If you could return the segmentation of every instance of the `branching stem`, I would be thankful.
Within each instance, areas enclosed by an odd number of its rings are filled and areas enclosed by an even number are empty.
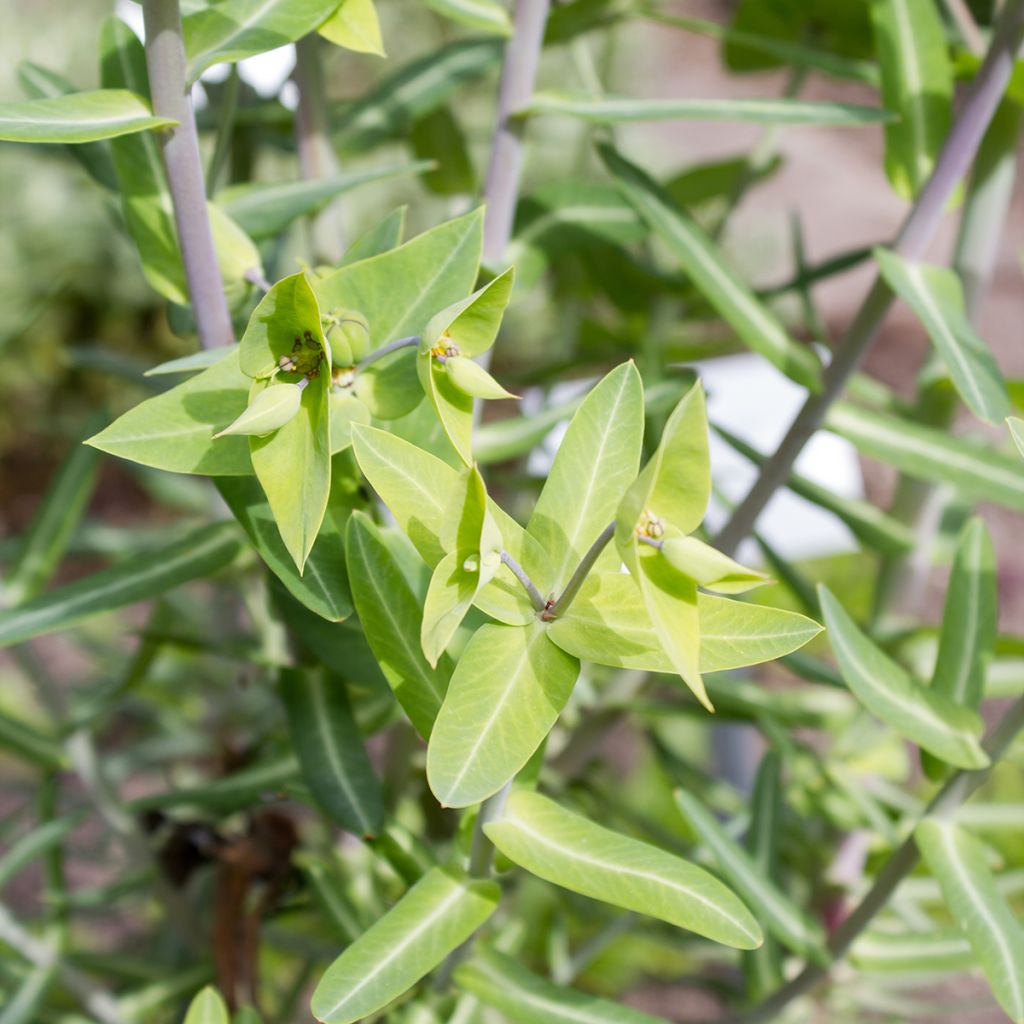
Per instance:
[[[396,351],[418,345],[420,340],[419,336],[408,336],[390,342],[371,352],[356,364],[356,372],[361,371],[371,364]]]
[[[571,604],[597,560],[614,535],[616,524],[613,520],[601,533],[583,557],[563,591],[553,603],[541,615],[543,621],[551,621],[566,611]]]
[[[536,611],[541,612],[545,609],[546,601],[530,577],[508,551],[501,550],[501,561],[507,566],[523,587],[528,595]]]

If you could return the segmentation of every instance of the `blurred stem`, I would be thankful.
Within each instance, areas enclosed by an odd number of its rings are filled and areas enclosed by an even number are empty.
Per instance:
[[[1013,69],[1016,53],[1024,36],[1024,0],[1008,0],[993,33],[991,46],[980,70],[966,92],[963,103],[932,172],[897,235],[892,248],[908,260],[920,260],[941,221],[944,210],[957,185],[970,168],[988,126],[995,113]],[[893,302],[894,295],[879,275],[876,279],[824,373],[822,391],[808,397],[775,454],[764,465],[754,485],[716,539],[716,546],[727,554],[734,553],[742,540],[750,533],[765,505],[789,476],[797,457],[821,424],[832,402],[839,396],[865,356]]]
[[[223,169],[225,161],[230,150],[238,104],[240,85],[240,78],[237,64],[231,64],[228,77],[225,83],[214,150],[207,170],[206,181],[207,196],[212,196],[216,190],[218,180]]]
[[[827,947],[831,964],[843,958],[850,947],[879,911],[885,907],[899,883],[911,873],[921,858],[911,834],[890,856],[876,876],[874,884],[855,909],[829,937]],[[991,760],[990,767],[975,771],[959,770],[954,773],[927,806],[922,817],[947,817],[954,813],[988,778],[997,762],[1024,726],[1024,696],[1012,704],[985,740],[984,747]],[[742,1024],[760,1024],[774,1019],[790,1002],[806,993],[827,976],[830,968],[808,963],[798,974],[762,1003],[741,1017]]]
[[[210,226],[197,132],[186,74],[186,63],[179,0],[143,0],[147,64],[153,112],[157,116],[176,120],[178,124],[173,128],[158,132],[165,165],[189,292],[201,346],[209,349],[234,342],[233,330]]]
[[[295,118],[296,142],[301,176],[309,181],[326,178],[338,174],[339,164],[331,141],[322,62],[323,42],[317,33],[311,33],[296,42],[296,62],[293,77],[299,92],[299,100]],[[335,199],[310,219],[313,251],[328,262],[335,263],[341,258],[345,249],[340,200]]]

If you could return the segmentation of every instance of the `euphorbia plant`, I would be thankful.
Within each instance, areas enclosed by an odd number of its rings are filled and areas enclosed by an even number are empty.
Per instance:
[[[145,44],[116,17],[101,28],[101,89],[83,92],[37,64],[21,68],[30,101],[0,105],[4,139],[66,145],[109,201],[174,329],[199,349],[166,361],[146,353],[157,389],[75,447],[6,572],[0,639],[39,693],[50,722],[0,711],[0,743],[37,773],[0,858],[0,885],[38,856],[47,865],[38,936],[0,903],[0,938],[16,954],[0,970],[3,1023],[64,1018],[70,1001],[102,1024],[186,1018],[187,1024],[316,1018],[325,1022],[662,1022],[686,1014],[678,988],[658,1019],[630,1005],[649,980],[687,979],[713,997],[720,1020],[760,1021],[809,1012],[810,993],[836,1021],[892,1004],[889,977],[979,966],[1002,1009],[1024,1021],[1018,843],[1000,842],[1018,780],[993,772],[1024,724],[1018,637],[998,634],[994,547],[970,503],[983,497],[1024,513],[1024,474],[1017,456],[951,433],[956,394],[972,414],[999,425],[1017,400],[973,322],[1010,192],[1021,96],[1010,70],[1024,34],[1024,0],[1011,0],[981,29],[965,5],[876,0],[864,5],[738,3],[727,26],[639,5],[568,3],[433,0],[401,16],[448,18],[481,34],[422,51],[346,105],[328,104],[322,84],[326,54],[384,54],[372,0],[143,0]],[[885,125],[886,173],[909,210],[892,243],[806,267],[779,290],[800,296],[807,332],[818,331],[810,283],[871,260],[878,278],[832,353],[797,340],[797,323],[736,269],[725,230],[729,210],[772,169],[770,134],[753,153],[658,180],[613,140],[616,123],[699,117],[779,125]],[[719,37],[735,71],[789,63],[792,81],[780,100],[631,99],[598,89],[587,36],[626,18]],[[703,383],[695,370],[710,320],[721,350],[749,349],[807,392],[802,410],[774,453],[719,431],[761,469],[717,536],[704,520],[717,482]],[[45,589],[90,494],[99,451],[129,466],[211,478],[219,495],[163,487],[206,519],[72,583]],[[860,582],[875,591],[872,621],[835,561],[793,565],[753,529],[765,504],[784,485],[840,518],[864,546]],[[941,626],[892,624],[907,552],[933,547],[921,509],[934,483],[951,485],[952,565]],[[792,472],[799,453],[822,424],[903,473],[892,510],[840,497]],[[914,405],[854,372],[897,296],[915,313],[936,348]],[[197,121],[188,90],[206,70],[296,41],[298,109],[248,96],[235,71]],[[596,123],[594,156],[519,195],[528,121],[544,115]],[[86,914],[128,895],[159,899],[173,936],[138,906],[128,915],[145,958],[89,956]],[[83,793],[122,852],[117,879],[94,890],[69,888],[62,857],[75,858]],[[500,76],[487,178],[479,196],[458,90],[495,68]],[[413,237],[390,198],[344,214],[362,230],[343,245],[334,201],[357,184],[422,175]],[[753,779],[705,757],[716,716],[754,726],[766,750]],[[153,599],[138,650],[122,670],[114,644],[82,621]],[[60,630],[97,658],[97,672],[68,693],[35,639]],[[877,88],[878,106],[805,101],[796,96],[808,70]],[[583,92],[534,88],[542,49],[570,50]],[[298,180],[246,180],[254,148],[290,148],[293,127]],[[921,263],[929,238],[962,197],[956,267]],[[339,158],[398,140],[417,159],[341,173]],[[750,533],[762,545],[763,570],[732,557]],[[550,387],[567,374],[584,386],[567,404]],[[983,783],[988,805],[953,820]],[[213,149],[204,179],[199,134]],[[954,118],[954,76],[967,82]]]

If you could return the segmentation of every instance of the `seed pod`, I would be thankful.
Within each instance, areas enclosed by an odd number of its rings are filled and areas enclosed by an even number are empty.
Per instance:
[[[742,566],[716,549],[691,536],[668,538],[662,542],[660,549],[662,555],[672,567],[701,586],[720,593],[740,593],[769,582],[769,578],[763,574]]]
[[[447,374],[456,388],[468,395],[483,399],[505,399],[518,397],[505,389],[482,367],[471,359],[464,356],[448,356],[444,364]]]
[[[331,349],[333,366],[350,366],[361,359],[369,352],[370,342],[368,322],[362,314],[356,311],[339,308],[329,314],[330,325],[326,332],[326,337]]]
[[[301,404],[302,390],[297,384],[284,383],[273,385],[257,393],[250,401],[249,405],[238,418],[227,427],[212,436],[216,438],[226,435],[264,435],[275,431],[292,419],[298,412]]]

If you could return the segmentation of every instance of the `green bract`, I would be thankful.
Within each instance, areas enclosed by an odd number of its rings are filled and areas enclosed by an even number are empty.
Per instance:
[[[215,439],[227,435],[247,435],[260,436],[268,434],[280,428],[297,414],[301,405],[302,391],[297,384],[281,383],[254,392],[253,396],[244,412],[229,425],[213,435]]]

